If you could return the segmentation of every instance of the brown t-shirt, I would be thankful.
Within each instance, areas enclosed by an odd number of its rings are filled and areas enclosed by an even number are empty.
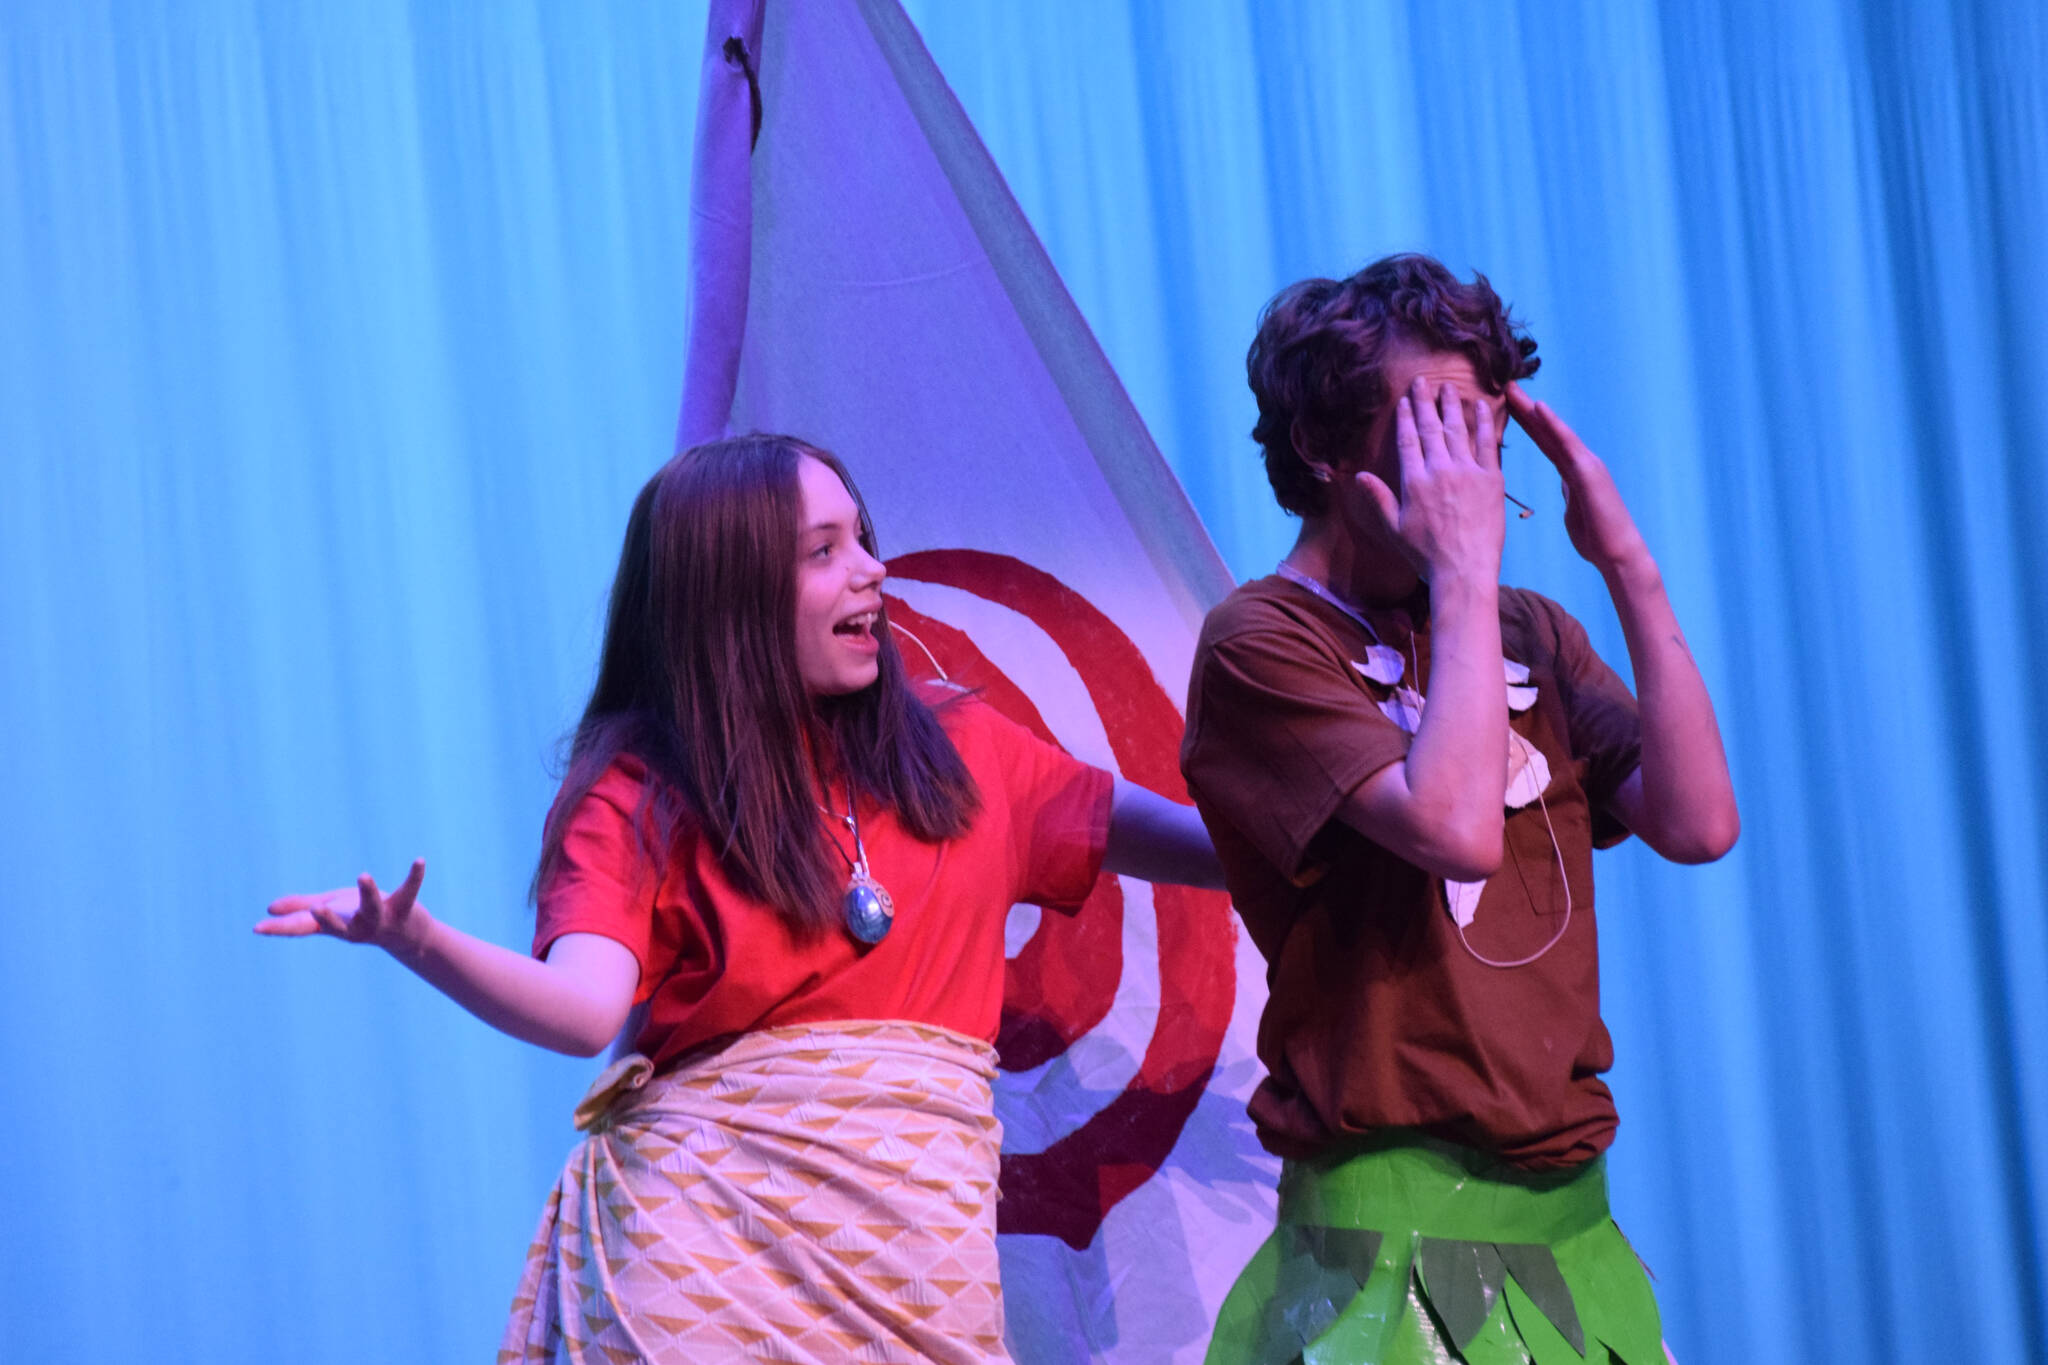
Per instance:
[[[1236,908],[1268,964],[1269,997],[1257,1045],[1268,1074],[1248,1106],[1265,1146],[1284,1157],[1308,1157],[1343,1137],[1385,1128],[1412,1128],[1538,1170],[1579,1164],[1607,1148],[1617,1123],[1611,1092],[1598,1076],[1612,1064],[1612,1042],[1601,1020],[1591,853],[1627,836],[1604,805],[1640,760],[1635,698],[1591,647],[1581,626],[1556,604],[1530,591],[1500,589],[1504,658],[1527,666],[1536,699],[1509,722],[1546,759],[1552,777],[1540,800],[1507,812],[1503,867],[1487,882],[1462,943],[1441,881],[1333,818],[1344,799],[1373,773],[1405,756],[1412,738],[1379,707],[1395,690],[1362,675],[1370,636],[1352,619],[1294,583],[1272,576],[1242,586],[1207,617],[1193,667],[1181,767],[1221,857]],[[1426,595],[1392,616],[1379,634],[1409,662],[1403,683],[1429,675]],[[1510,968],[1485,965],[1475,954],[1506,963],[1535,953],[1563,927],[1563,936],[1536,961]]]

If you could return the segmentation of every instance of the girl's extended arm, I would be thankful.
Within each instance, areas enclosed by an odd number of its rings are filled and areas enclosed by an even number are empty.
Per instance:
[[[1223,889],[1223,874],[1209,835],[1196,810],[1119,778],[1115,785],[1104,868],[1112,872],[1149,881]]]
[[[379,947],[483,1021],[515,1037],[568,1055],[595,1056],[612,1041],[629,1011],[638,982],[638,961],[624,945],[595,933],[567,933],[555,941],[543,961],[482,940],[435,920],[416,899],[424,874],[424,861],[415,861],[403,885],[386,897],[367,873],[359,878],[356,888],[284,897],[272,903],[254,931],[267,936],[294,937],[322,934]]]

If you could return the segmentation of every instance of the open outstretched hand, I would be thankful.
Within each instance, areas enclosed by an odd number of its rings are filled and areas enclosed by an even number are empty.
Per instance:
[[[355,886],[319,893],[284,896],[268,905],[267,917],[254,926],[256,933],[268,936],[294,937],[324,934],[355,943],[366,943],[396,951],[413,945],[424,933],[429,921],[425,910],[416,903],[423,880],[425,864],[423,859],[414,861],[403,883],[387,896],[381,892],[375,880],[365,872]]]
[[[1507,393],[1509,412],[1561,474],[1566,502],[1565,524],[1573,546],[1588,561],[1606,573],[1647,552],[1642,537],[1606,465],[1547,404],[1531,400],[1519,384],[1510,384]]]

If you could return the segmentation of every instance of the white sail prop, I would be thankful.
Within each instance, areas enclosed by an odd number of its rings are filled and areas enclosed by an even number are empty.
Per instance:
[[[895,0],[714,0],[706,45],[693,199],[693,309],[680,445],[746,429],[788,432],[836,451],[852,468],[879,526],[900,646],[915,670],[944,672],[1080,757],[1182,799],[1177,757],[1188,668],[1202,615],[1232,587],[1227,571],[982,145]],[[1011,1351],[1023,1362],[1199,1360],[1221,1296],[1271,1225],[1275,1163],[1259,1150],[1242,1106],[1259,1073],[1251,1052],[1264,970],[1218,894],[1105,880],[1077,917],[1013,909],[998,1108],[1006,1130],[1000,1226]]]

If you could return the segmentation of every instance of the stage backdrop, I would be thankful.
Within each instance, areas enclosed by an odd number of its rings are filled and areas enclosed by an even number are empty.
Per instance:
[[[0,1092],[10,1359],[438,1362],[487,1356],[588,1068],[495,1037],[382,960],[332,944],[256,943],[245,930],[270,895],[429,857],[428,903],[464,927],[517,943],[552,749],[588,687],[604,588],[630,494],[671,443],[683,360],[702,5],[102,3],[17,0],[0,10],[0,696],[13,747],[1,798]],[[1536,386],[1608,456],[1660,555],[1723,712],[1747,823],[1734,857],[1707,871],[1666,869],[1632,846],[1603,856],[1601,912],[1623,1131],[1612,1163],[1620,1217],[1655,1271],[1681,1361],[2048,1359],[2042,1237],[2048,1209],[2048,942],[2042,915],[2048,741],[2031,694],[2048,669],[2048,565],[2037,533],[2048,366],[2030,318],[2048,289],[2048,20],[2036,6],[1925,0],[1250,5],[924,0],[910,14],[1235,575],[1265,572],[1289,538],[1258,477],[1240,361],[1256,307],[1284,282],[1412,247],[1488,271],[1533,325],[1547,362]],[[1556,523],[1555,481],[1517,440],[1509,483],[1539,514],[1510,530],[1509,577],[1562,598],[1618,661],[1619,633]],[[949,603],[1007,621],[1040,659],[1061,651],[1024,612],[927,576],[903,600],[942,626]],[[1229,1166],[1170,1187],[1217,1218],[1240,1216],[1257,1182]],[[1120,942],[1158,921],[1130,892]],[[1116,1344],[1134,1360],[1171,1354],[1131,1329]],[[1052,1147],[1007,1099],[1017,1139]],[[1123,1327],[1106,1291],[1090,1320]]]

